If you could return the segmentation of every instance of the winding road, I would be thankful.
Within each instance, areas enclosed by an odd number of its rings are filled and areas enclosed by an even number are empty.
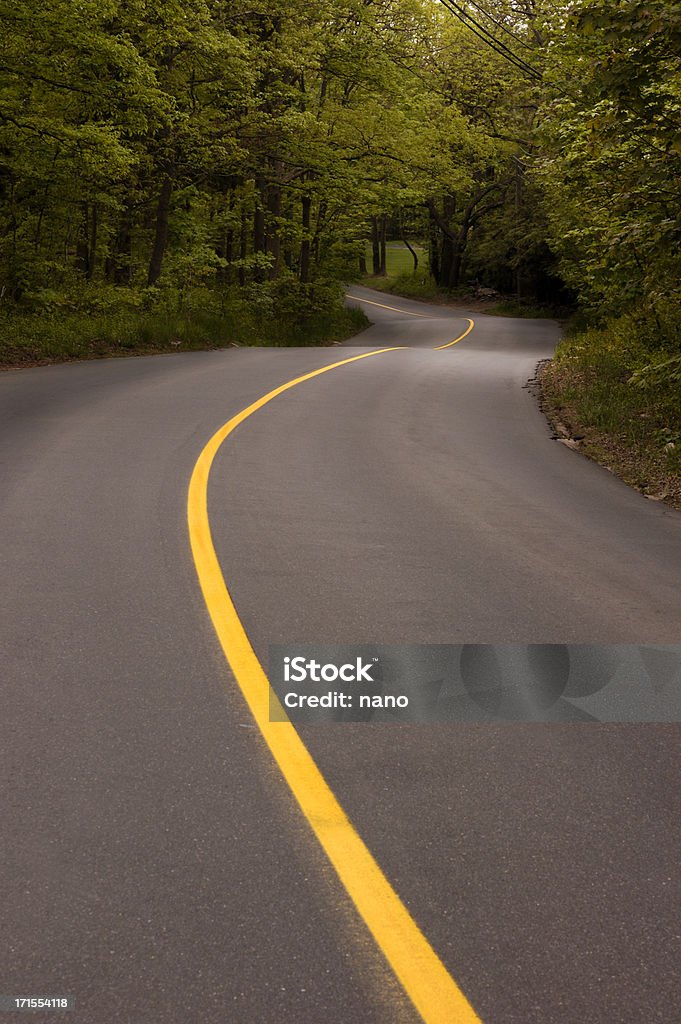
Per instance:
[[[422,1020],[470,1024],[674,1024],[681,1017],[681,724],[493,724],[300,726],[298,734],[391,888],[462,994],[460,1003],[417,1010],[411,994],[371,935],[278,770],[225,660],[201,594],[187,526],[187,490],[200,453],[226,422],[285,383],[308,376],[258,408],[217,447],[207,483],[207,513],[218,563],[251,646],[264,666],[270,643],[309,642],[324,644],[681,644],[681,514],[644,498],[601,468],[555,442],[526,383],[560,338],[554,322],[494,317],[419,303],[353,287],[348,300],[361,305],[375,324],[343,346],[321,349],[243,349],[90,362],[6,372],[0,376],[0,567],[2,666],[2,789],[0,995],[72,995],[78,1024],[413,1024]],[[63,1015],[35,1012],[39,1024]]]

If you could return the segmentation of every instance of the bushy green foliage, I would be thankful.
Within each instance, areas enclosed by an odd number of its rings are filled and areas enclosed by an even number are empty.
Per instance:
[[[294,346],[326,344],[356,334],[369,324],[362,311],[344,308],[337,289],[334,301],[322,301],[302,319],[297,310],[284,317],[276,304],[255,306],[236,290],[199,290],[184,294],[180,308],[177,294],[170,290],[151,296],[142,292],[125,306],[100,301],[94,288],[92,294],[78,303],[66,304],[60,299],[51,305],[46,298],[40,312],[13,312],[0,317],[0,366],[22,365],[107,356],[179,351],[247,345]]]
[[[666,459],[670,469],[676,469],[681,448],[681,355],[661,348],[652,323],[644,323],[639,316],[627,314],[601,328],[594,327],[567,337],[558,347],[555,360],[557,379],[563,382],[562,400],[575,405],[580,425],[595,428],[619,437],[636,446],[648,446]]]
[[[546,19],[551,42],[547,52],[546,90],[541,113],[541,155],[537,164],[538,177],[548,199],[546,206],[551,232],[562,257],[563,272],[595,319],[614,318],[626,310],[640,310],[644,319],[654,319],[659,344],[673,343],[681,317],[678,284],[681,277],[681,55],[681,6],[666,0],[594,0],[574,5]]]

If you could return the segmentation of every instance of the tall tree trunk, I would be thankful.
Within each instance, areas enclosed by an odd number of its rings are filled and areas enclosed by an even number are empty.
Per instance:
[[[463,253],[461,246],[457,240],[452,243],[451,265],[450,263],[448,287],[453,290],[459,287],[461,280]]]
[[[517,232],[520,219],[521,195],[521,188],[522,182],[521,177],[520,162],[516,159],[515,166],[514,198],[515,214],[515,226]],[[515,271],[516,299],[520,303],[522,295],[522,290],[520,260],[518,261]],[[519,258],[517,252],[515,257]]]
[[[244,263],[248,253],[248,216],[245,206],[242,206],[241,219],[240,242],[240,264],[238,274],[239,286],[244,287],[246,283],[246,271]]]
[[[429,211],[429,266],[430,272],[435,282],[439,286],[441,282],[440,243],[440,235],[438,231],[438,227],[432,212],[433,211]]]
[[[229,214],[229,226],[225,226],[223,230],[221,242],[216,244],[216,255],[225,261],[226,266],[218,268],[216,274],[216,281],[221,282],[232,283],[232,266],[234,258],[234,230],[232,226],[232,215],[235,204],[235,200],[234,191],[230,189],[229,194],[228,208]],[[213,209],[211,212],[211,220],[213,220]]]
[[[386,277],[387,273],[387,263],[386,240],[387,218],[384,214],[381,220],[380,241],[380,276]]]
[[[461,283],[464,256],[467,246],[468,236],[474,222],[475,210],[475,202],[471,201],[465,210],[462,224],[457,234],[452,240],[452,260],[450,270],[448,288],[453,289],[458,288]]]
[[[79,228],[76,245],[76,264],[79,271],[87,278],[89,277],[90,265],[89,234],[89,209],[87,201],[80,204],[80,219]]]
[[[133,213],[131,204],[129,201],[121,212],[114,244],[114,250],[107,259],[107,276],[113,279],[116,285],[126,286],[130,284],[131,276],[132,228]]]
[[[399,217],[400,236],[403,243],[411,253],[414,265],[413,272],[415,274],[418,268],[418,255],[409,242],[406,237],[406,233],[404,229],[402,216],[402,212],[400,210]]]
[[[173,181],[171,175],[166,173],[163,179],[159,196],[156,215],[155,236],[148,270],[147,285],[152,286],[156,283],[160,276],[168,239],[170,203],[173,189]]]
[[[318,264],[320,259],[320,242],[322,227],[326,217],[328,205],[326,201],[320,200],[318,205],[316,229],[314,233],[312,249],[314,257],[315,263]]]
[[[281,256],[281,243],[279,233],[278,219],[281,213],[281,187],[277,184],[271,184],[268,190],[267,199],[268,220],[267,229],[267,251],[274,258],[268,273],[271,279],[275,279],[279,275]]]
[[[440,260],[440,284],[447,288],[452,287],[452,269],[454,261],[454,245],[453,240],[450,235],[443,233],[442,240]]]
[[[359,258],[359,271],[363,276],[367,276],[368,272],[367,264],[365,255],[361,255]]]
[[[291,239],[288,237],[282,247],[282,257],[285,267],[293,273],[297,273],[298,267]],[[287,196],[284,216],[287,224],[291,224],[296,216],[297,204],[292,201],[292,196]]]
[[[381,264],[380,257],[380,240],[378,218],[372,216],[371,221],[372,262],[372,272],[374,276],[379,276]]]
[[[300,268],[299,272],[300,282],[304,284],[309,283],[310,275],[310,266],[311,244],[310,234],[312,201],[309,195],[302,196],[302,216],[301,220],[302,232],[302,236],[300,254]]]
[[[224,257],[227,265],[223,272],[222,279],[228,283],[232,282],[232,275],[233,273],[232,266],[234,259],[234,232],[233,228],[229,228],[225,233],[224,246]]]
[[[87,271],[86,276],[88,280],[92,280],[95,270],[97,249],[98,229],[98,206],[96,202],[92,204],[92,213],[90,225],[89,254]]]
[[[267,242],[266,237],[265,208],[267,200],[266,195],[266,186],[264,177],[258,175],[256,182],[255,205],[253,219],[253,237],[254,253],[263,255],[266,251]],[[255,281],[263,282],[265,275],[262,268],[256,266],[255,273]]]

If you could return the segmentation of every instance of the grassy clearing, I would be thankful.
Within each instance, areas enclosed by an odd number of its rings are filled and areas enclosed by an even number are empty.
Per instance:
[[[419,260],[418,269],[414,271],[413,257],[402,241],[393,241],[386,244],[386,277],[367,276],[361,283],[374,289],[407,297],[422,299],[433,299],[439,297],[440,293],[429,272],[427,251],[420,245],[412,243]],[[367,243],[366,256],[367,265],[371,267],[371,246]]]
[[[211,293],[184,299],[179,309],[158,304],[156,308],[146,309],[123,303],[89,302],[89,308],[48,307],[39,312],[7,312],[0,320],[0,366],[7,368],[93,358],[222,348],[237,346],[306,346],[330,344],[358,333],[369,324],[362,311],[344,308],[339,301],[325,309],[313,311],[304,319],[278,314],[276,307],[260,311],[245,301],[220,301]]]
[[[404,243],[400,241],[393,241],[386,244],[386,264],[387,276],[391,277],[412,276],[414,272],[413,257]],[[420,245],[412,243],[412,247],[417,253],[419,264],[416,273],[428,273],[428,259],[426,250]],[[371,259],[370,246],[367,255],[367,262]]]
[[[557,350],[555,358],[542,372],[542,389],[545,411],[555,425],[562,425],[584,453],[609,468],[628,483],[650,497],[681,507],[681,356],[677,350],[663,350],[645,339],[647,330],[628,315],[602,329],[591,329],[565,339]]]

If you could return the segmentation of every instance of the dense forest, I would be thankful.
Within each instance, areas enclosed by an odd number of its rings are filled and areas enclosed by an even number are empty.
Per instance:
[[[57,333],[59,317],[83,313],[131,344],[145,316],[147,340],[163,325],[154,312],[177,318],[168,330],[214,334],[220,341],[270,339],[275,322],[284,341],[319,317],[340,317],[340,282],[382,271],[386,236],[427,248],[428,271],[436,285],[455,294],[477,286],[545,305],[576,304],[594,324],[631,315],[644,336],[671,357],[679,342],[681,119],[681,6],[668,0],[601,0],[554,6],[535,0],[210,0],[55,0],[18,4],[0,0],[0,291],[7,344],[22,347],[15,316],[37,315]]]

